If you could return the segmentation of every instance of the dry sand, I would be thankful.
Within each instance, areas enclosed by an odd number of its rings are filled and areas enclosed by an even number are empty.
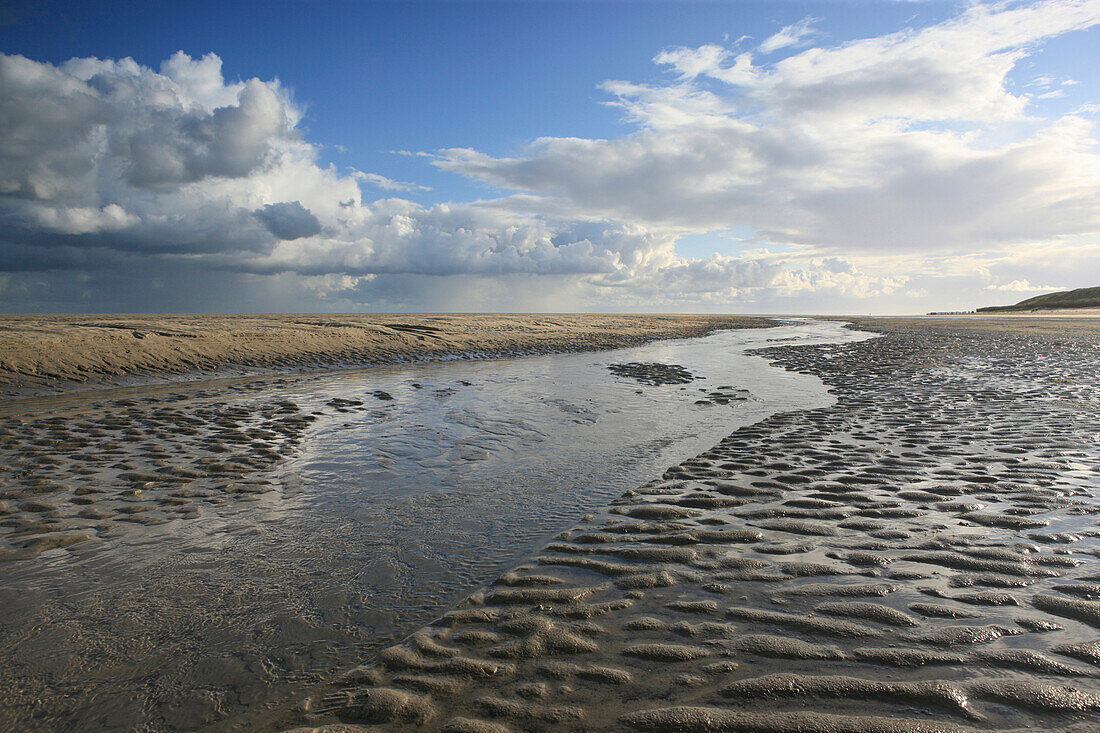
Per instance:
[[[842,346],[771,348],[765,352],[786,368],[817,374],[838,394],[835,407],[780,415],[739,430],[713,449],[668,470],[664,476],[628,493],[432,624],[341,677],[295,716],[305,731],[426,730],[453,731],[572,730],[887,732],[1036,729],[1086,732],[1100,729],[1100,529],[1096,523],[1100,425],[1099,322],[1069,331],[1054,323],[882,319],[862,323],[887,334],[879,339]]]
[[[136,376],[194,375],[209,372],[257,373],[281,369],[365,365],[407,360],[462,356],[478,358],[623,347],[654,339],[692,337],[720,329],[772,325],[768,319],[738,316],[679,315],[593,315],[347,314],[295,315],[291,314],[217,315],[0,315],[0,386],[13,388],[70,386],[88,382],[115,382]]]

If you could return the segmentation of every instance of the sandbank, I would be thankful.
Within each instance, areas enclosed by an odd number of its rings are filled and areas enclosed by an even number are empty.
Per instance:
[[[231,315],[182,314],[172,315],[0,315],[0,386],[15,390],[40,387],[55,389],[90,383],[133,383],[137,379],[195,378],[215,374],[252,374],[278,370],[349,366],[447,358],[480,358],[616,348],[656,339],[693,337],[721,329],[774,325],[768,318],[702,315],[458,314],[251,314]]]

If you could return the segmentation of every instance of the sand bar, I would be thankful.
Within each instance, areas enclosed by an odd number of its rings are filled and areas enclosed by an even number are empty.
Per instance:
[[[410,360],[458,357],[479,358],[615,348],[657,339],[693,337],[721,329],[773,325],[768,319],[742,316],[683,315],[609,315],[381,314],[113,315],[0,315],[0,386],[17,389],[71,387],[77,384],[131,382],[140,377],[200,376],[210,373],[260,373],[271,370],[366,365]]]

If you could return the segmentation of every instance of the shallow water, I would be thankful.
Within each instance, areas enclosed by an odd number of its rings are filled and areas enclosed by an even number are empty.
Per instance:
[[[8,492],[34,480],[50,482],[44,509],[8,512],[19,520],[36,511],[47,532],[70,526],[88,531],[88,540],[1,565],[0,688],[0,724],[39,729],[174,729],[250,727],[336,670],[347,668],[430,619],[594,510],[675,463],[709,448],[733,430],[779,412],[828,406],[832,400],[817,377],[781,370],[744,351],[762,346],[843,342],[868,338],[834,323],[805,321],[784,327],[730,332],[609,352],[381,368],[302,376],[125,390],[105,394],[24,400],[0,406],[9,427],[3,452],[23,457],[20,469],[2,477]],[[187,416],[240,407],[235,424],[251,427],[267,451],[288,456],[246,478],[271,481],[255,493],[188,497],[184,491],[142,513],[115,515],[145,523],[81,517],[66,500],[72,490],[67,455],[51,455],[47,436],[94,435],[104,416],[142,426],[111,448],[126,467],[86,474],[100,481],[185,463],[211,446]],[[649,386],[610,374],[608,364],[635,361],[680,364],[701,379],[686,385]],[[282,404],[315,417],[311,425],[279,437],[267,427]],[[718,386],[747,391],[748,399],[722,404],[696,402]],[[171,402],[174,415],[146,421],[144,414]],[[195,431],[193,441],[174,430],[173,425]],[[89,454],[111,435],[87,442]]]
[[[294,724],[384,724],[387,730],[618,730],[891,731],[1055,730],[1076,733],[1100,730],[1100,592],[1097,476],[1100,472],[1100,389],[1095,370],[1100,333],[1068,337],[1054,329],[1035,340],[1006,331],[971,334],[878,322],[886,337],[840,347],[767,349],[786,369],[818,375],[835,390],[838,402],[828,408],[778,414],[747,426],[594,512],[440,618],[332,682]]]

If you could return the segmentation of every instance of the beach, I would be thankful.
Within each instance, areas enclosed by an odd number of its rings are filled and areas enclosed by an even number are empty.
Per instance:
[[[587,354],[298,373],[105,389],[7,401],[1,427],[9,470],[1,478],[6,621],[0,630],[4,724],[27,729],[180,730],[725,730],[806,731],[1093,730],[1100,721],[1100,548],[1097,529],[1100,321],[937,317],[812,322]],[[686,442],[646,441],[680,418]],[[466,476],[466,487],[439,483],[451,474]],[[617,430],[633,429],[628,452]]]
[[[121,7],[47,0],[0,10],[0,460],[0,733],[634,733],[1100,733],[1100,73],[1100,0],[646,2],[420,2],[140,3]]]
[[[837,347],[775,347],[765,353],[786,369],[818,374],[838,397],[832,407],[779,415],[735,432],[718,445],[623,495],[441,618],[346,674],[302,708],[305,730],[360,730],[358,726],[459,731],[552,730],[694,730],[815,731],[1094,730],[1100,721],[1096,503],[1100,328],[1051,320],[1019,327],[1008,321],[876,320],[856,322],[884,337]]]
[[[469,358],[311,370],[199,380],[160,375],[147,384],[82,386],[0,402],[0,567],[5,620],[0,629],[0,721],[7,727],[41,729],[188,730],[200,725],[228,728],[398,640],[618,494],[720,439],[733,425],[828,397],[815,381],[770,368],[762,359],[735,356],[742,345],[822,331],[807,325],[779,329],[750,329],[619,349],[488,359],[481,350]],[[710,389],[673,385],[645,388],[633,379],[615,377],[612,364],[675,360],[714,380]],[[751,387],[751,398],[723,385]],[[835,339],[835,328],[815,338]]]

